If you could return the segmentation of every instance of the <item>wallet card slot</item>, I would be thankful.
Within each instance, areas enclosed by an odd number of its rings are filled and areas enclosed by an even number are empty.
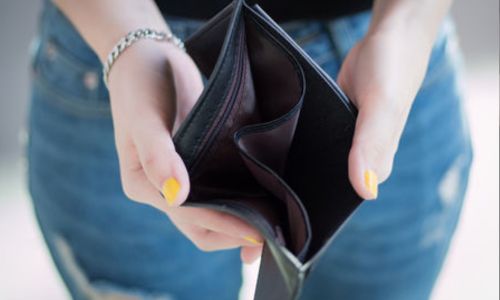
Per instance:
[[[227,79],[234,81],[236,72],[235,64],[241,44],[238,40],[241,36],[243,28],[242,19],[238,12],[243,7],[239,4],[226,10],[199,30],[204,34],[196,33],[186,41],[186,50],[199,68],[209,67],[205,71],[211,74],[205,88],[194,106],[173,137],[176,149],[189,170],[203,145],[203,140],[206,136],[209,129],[217,118],[221,107],[228,98],[229,88]],[[216,62],[214,66],[213,62],[216,56]],[[228,11],[232,14],[227,15]]]
[[[248,64],[245,60],[246,51],[245,42],[245,37],[244,32],[241,32],[238,40],[240,46],[236,52],[237,56],[234,67],[235,69],[234,75],[231,82],[230,81],[226,100],[222,102],[215,120],[208,129],[201,141],[199,150],[192,162],[192,170],[194,173],[198,162],[201,161],[205,153],[210,150],[212,145],[218,136],[219,133],[227,120],[229,115],[232,111],[236,102],[238,101],[238,96],[241,96],[241,89],[245,80],[245,73],[247,72]]]
[[[305,209],[296,195],[284,181],[282,177],[288,151],[293,138],[293,133],[299,114],[301,103],[300,101],[295,108],[280,118],[271,122],[247,126],[241,129],[236,133],[234,138],[247,167],[261,186],[262,186],[271,193],[284,204],[286,212],[286,225],[282,232],[287,242],[287,248],[300,259],[305,256],[311,237],[311,230],[309,224],[309,219]]]
[[[304,93],[304,80],[303,71],[298,63],[290,53],[252,18],[245,15],[245,30],[247,38],[249,56],[252,68],[252,75],[254,84],[258,107],[261,117],[261,122],[268,122],[279,118],[291,110],[301,99]]]
[[[289,149],[292,143],[302,104],[305,88],[303,71],[298,63],[283,46],[255,21],[245,16],[245,29],[257,104],[259,111],[260,118],[259,122],[245,126],[235,133],[235,142],[246,165],[260,185],[285,204],[287,215],[286,226],[283,231],[285,238],[288,242],[287,246],[299,259],[305,257],[311,237],[311,232],[308,215],[300,200],[294,192],[284,181],[283,177]]]
[[[348,156],[350,149],[354,130],[356,115],[356,109],[334,81],[258,6],[250,7],[245,4],[245,9],[261,26],[265,28],[279,41],[284,44],[297,60],[303,69],[308,84],[301,113],[290,152],[284,178],[302,200],[311,219],[312,239],[307,257],[308,265],[320,256],[349,217],[362,202],[361,198],[357,195],[349,181],[348,174]]]

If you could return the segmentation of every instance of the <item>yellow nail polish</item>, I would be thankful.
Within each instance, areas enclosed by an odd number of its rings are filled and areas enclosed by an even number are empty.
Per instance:
[[[243,239],[253,244],[258,245],[262,245],[263,243],[254,238],[250,236],[246,236],[244,237],[243,238]]]
[[[373,198],[377,198],[378,194],[378,178],[375,172],[371,170],[367,170],[364,174],[365,186],[371,194],[372,194]]]
[[[180,185],[178,181],[174,178],[170,176],[163,184],[162,189],[162,193],[166,200],[168,205],[171,206],[174,204],[178,193],[180,189]]]

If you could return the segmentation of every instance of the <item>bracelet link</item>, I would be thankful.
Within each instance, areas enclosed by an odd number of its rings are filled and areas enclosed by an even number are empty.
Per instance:
[[[103,66],[103,80],[107,88],[108,86],[108,79],[111,68],[121,54],[129,47],[136,42],[141,39],[152,39],[158,41],[164,41],[169,42],[176,46],[181,50],[186,51],[185,46],[181,39],[176,36],[170,32],[157,31],[149,28],[142,29],[138,29],[130,32],[125,36],[118,41],[109,54],[106,61]]]

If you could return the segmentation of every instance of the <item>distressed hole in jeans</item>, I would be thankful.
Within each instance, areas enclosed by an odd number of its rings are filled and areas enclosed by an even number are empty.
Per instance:
[[[71,248],[65,240],[65,239],[60,236],[55,236],[54,240],[54,244],[64,268],[77,288],[77,292],[80,293],[83,298],[93,300],[174,300],[174,298],[170,296],[153,294],[136,289],[127,287],[121,287],[114,284],[102,281],[100,282],[90,282],[86,275],[78,264],[75,258]]]
[[[439,243],[448,236],[449,211],[450,211],[461,197],[462,170],[466,163],[466,159],[464,155],[457,157],[452,165],[443,176],[438,187],[438,194],[441,206],[439,210],[426,221],[423,228],[426,233],[420,242],[420,247],[425,248],[431,247],[433,245]]]
[[[441,202],[445,207],[450,206],[457,201],[461,187],[460,188],[461,180],[461,172],[465,163],[465,157],[461,154],[455,161],[445,174],[440,182],[438,191]]]

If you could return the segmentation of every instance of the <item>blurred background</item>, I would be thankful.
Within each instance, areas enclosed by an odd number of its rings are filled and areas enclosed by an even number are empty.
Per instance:
[[[448,257],[433,296],[433,300],[464,299],[499,299],[499,4],[498,0],[484,0],[478,1],[456,0],[451,12],[456,21],[466,60],[466,105],[475,151],[475,158],[466,202],[461,220]],[[37,27],[37,17],[42,1],[30,0],[0,0],[0,196],[0,299],[43,299],[60,300],[69,298],[51,262],[34,218],[26,189],[23,154],[24,132],[29,94],[29,61],[28,48]]]

